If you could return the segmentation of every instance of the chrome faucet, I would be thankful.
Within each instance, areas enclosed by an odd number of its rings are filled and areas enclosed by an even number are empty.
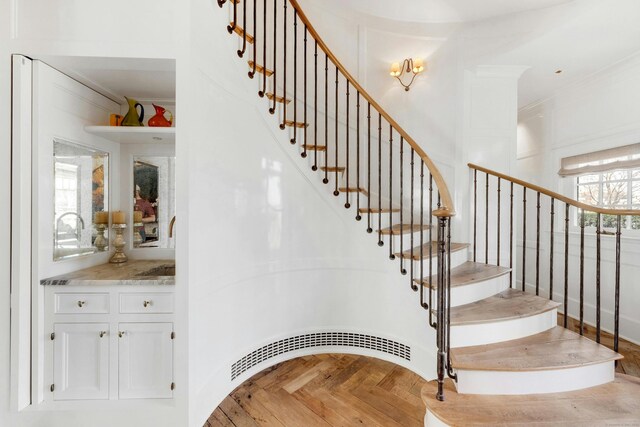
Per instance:
[[[173,236],[173,229],[175,224],[176,218],[176,216],[174,215],[170,222],[169,227],[169,238],[172,238]]]
[[[78,213],[74,212],[68,212],[64,214],[63,214],[58,218],[56,222],[55,242],[55,246],[57,249],[58,245],[58,239],[59,235],[58,231],[61,220],[66,216],[71,215],[75,215],[81,224],[81,229],[85,229],[85,223],[83,219]],[[81,232],[77,231],[77,240],[80,241],[81,239]]]

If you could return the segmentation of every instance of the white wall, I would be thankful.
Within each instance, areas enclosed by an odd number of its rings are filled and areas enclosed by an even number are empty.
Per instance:
[[[519,115],[517,176],[521,178],[574,198],[573,178],[560,178],[557,173],[560,167],[560,160],[565,157],[640,142],[640,106],[637,101],[640,97],[640,55],[635,55],[563,90],[546,100],[522,109]],[[636,261],[640,248],[640,236],[623,232],[622,248],[621,313],[621,334],[635,342],[640,342],[640,315],[637,310],[640,299],[640,292],[634,279],[640,274],[640,267]],[[614,238],[604,235],[602,239],[603,260],[602,269],[603,321],[609,330],[612,325],[614,266]],[[595,244],[594,229],[587,228],[585,264],[586,314],[588,322],[593,324],[595,313]],[[579,238],[577,224],[572,220],[570,247],[571,258],[570,263],[570,314],[576,318],[578,305],[579,261]],[[562,290],[564,265],[558,264],[563,258],[563,227],[564,205],[556,207],[555,269],[554,293],[558,299]],[[549,216],[545,215],[542,222],[542,272],[541,288],[548,289],[549,239]],[[535,284],[535,222],[527,230],[527,285]],[[535,219],[535,196],[530,192],[528,215]],[[519,235],[519,259],[522,255],[522,231],[520,226]],[[521,270],[516,277],[521,281]]]

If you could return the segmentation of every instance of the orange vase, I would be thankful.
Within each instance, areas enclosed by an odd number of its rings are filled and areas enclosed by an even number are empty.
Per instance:
[[[167,110],[163,107],[155,104],[152,104],[156,111],[156,113],[153,117],[149,119],[148,124],[149,127],[171,127],[173,122],[173,114]],[[169,113],[170,119],[165,118],[165,112]]]

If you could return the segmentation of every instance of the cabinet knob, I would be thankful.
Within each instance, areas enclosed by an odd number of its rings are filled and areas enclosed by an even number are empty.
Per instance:
[[[78,307],[82,308],[86,303],[85,301],[78,301],[77,303]]]
[[[121,338],[125,335],[125,331],[119,331],[118,334],[119,337]]]
[[[99,338],[103,338],[106,334],[106,331],[100,331],[99,336],[101,337]]]
[[[146,308],[152,304],[152,302],[150,301],[144,301],[143,304],[144,307]]]

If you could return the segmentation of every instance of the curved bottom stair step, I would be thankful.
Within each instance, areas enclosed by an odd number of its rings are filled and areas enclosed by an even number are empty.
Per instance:
[[[458,375],[457,387],[460,393],[475,394],[531,394],[561,392],[596,386],[613,380],[615,366],[614,362],[623,356],[587,338],[561,327],[557,326],[547,331],[519,339],[491,344],[456,348],[451,348],[451,362]]]
[[[451,348],[488,344],[517,339],[540,333],[555,327],[557,323],[557,307],[561,304],[538,296],[514,289],[508,289],[493,296],[468,304],[452,308],[450,313],[451,323]]]
[[[622,425],[629,426],[640,425],[640,378],[617,374],[613,382],[599,386],[571,392],[514,396],[499,396],[463,395],[457,393],[451,380],[445,381],[445,401],[436,401],[437,381],[431,381],[422,388],[422,398],[427,407],[425,426],[479,427],[500,426],[506,427],[517,426],[577,426],[586,427]]]

